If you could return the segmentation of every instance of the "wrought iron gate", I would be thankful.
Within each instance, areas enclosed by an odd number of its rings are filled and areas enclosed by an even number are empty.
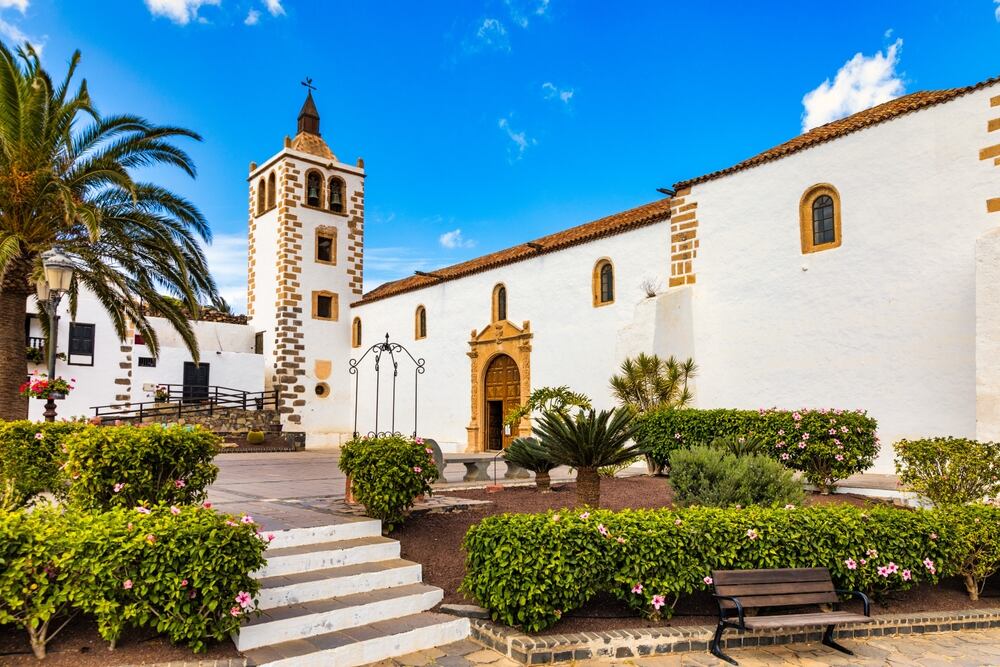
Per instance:
[[[402,435],[396,428],[396,390],[400,367],[400,361],[404,361],[408,358],[414,364],[413,407],[413,437],[417,437],[418,397],[418,388],[419,376],[425,372],[425,362],[423,358],[416,358],[402,345],[391,341],[387,332],[384,341],[369,347],[360,358],[350,360],[350,372],[355,378],[354,401],[354,438],[359,436],[358,426],[359,382],[361,365],[370,354],[374,364],[375,384],[375,408],[373,429],[366,433],[371,437],[379,437],[389,435]],[[382,389],[382,369],[386,360],[391,364],[392,375],[391,380],[391,403],[390,426],[388,431],[379,431],[381,393]]]

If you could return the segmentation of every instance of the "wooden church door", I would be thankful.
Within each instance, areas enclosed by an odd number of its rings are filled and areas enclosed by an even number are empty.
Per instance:
[[[485,412],[487,421],[486,436],[486,449],[497,450],[507,447],[514,438],[516,427],[504,427],[503,419],[520,404],[520,374],[517,366],[513,359],[506,355],[498,355],[490,363],[487,369],[484,382]]]

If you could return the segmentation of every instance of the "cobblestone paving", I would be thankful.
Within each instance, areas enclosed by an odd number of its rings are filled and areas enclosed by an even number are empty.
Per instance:
[[[744,667],[821,667],[834,666],[867,667],[991,667],[1000,665],[1000,629],[944,633],[927,635],[842,641],[857,654],[849,656],[815,643],[806,643],[783,646],[731,650],[730,655]],[[377,663],[377,667],[519,667],[517,663],[470,640],[459,642]],[[640,658],[593,660],[561,664],[579,667],[718,667],[728,664],[707,653],[689,653],[673,656]]]

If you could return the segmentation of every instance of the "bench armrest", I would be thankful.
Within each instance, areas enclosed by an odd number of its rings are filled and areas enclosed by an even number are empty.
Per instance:
[[[730,610],[724,609],[721,603],[721,600],[728,600],[734,603],[736,607],[736,611],[738,616],[739,626],[738,626],[741,631],[745,631],[745,624],[743,607],[738,598],[734,596],[721,595],[717,594],[713,594],[713,596],[719,604],[719,609],[720,621],[727,621],[728,619],[725,612]]]
[[[862,600],[864,607],[864,615],[869,617],[871,616],[870,609],[870,600],[868,596],[861,591],[837,589],[834,591],[839,595],[849,595],[855,598],[858,598]]]

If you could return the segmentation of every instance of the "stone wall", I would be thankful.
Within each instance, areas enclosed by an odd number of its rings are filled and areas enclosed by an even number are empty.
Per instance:
[[[187,424],[197,424],[217,433],[235,433],[244,434],[249,431],[259,431],[272,432],[281,430],[280,424],[276,410],[245,410],[234,408],[217,408],[210,414],[186,414],[179,418],[176,414],[158,416],[144,419],[142,423]]]

